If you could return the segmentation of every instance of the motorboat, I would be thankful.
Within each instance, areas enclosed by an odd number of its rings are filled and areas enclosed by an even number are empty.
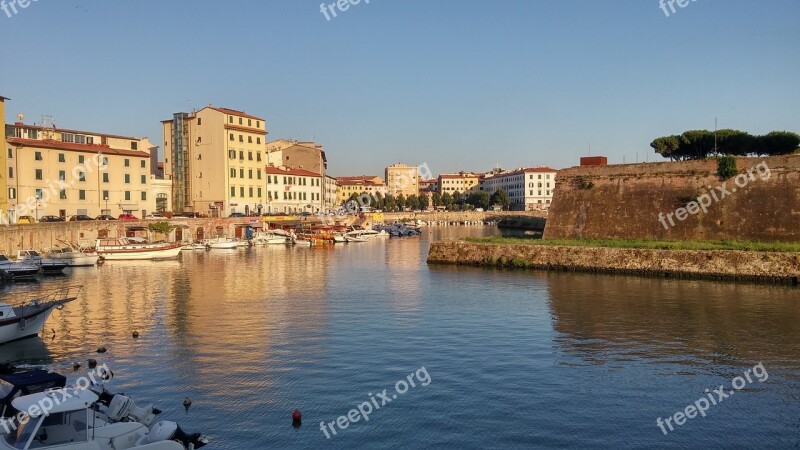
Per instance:
[[[211,249],[234,249],[238,247],[239,243],[237,240],[224,237],[220,237],[216,238],[208,239],[204,241],[207,246]]]
[[[45,275],[59,274],[63,273],[63,271],[68,265],[67,261],[44,258],[34,250],[18,250],[16,261],[21,263],[39,267]]]
[[[252,244],[257,246],[262,245],[274,245],[285,244],[287,241],[287,237],[284,235],[279,235],[274,233],[268,232],[258,232],[251,240]]]
[[[249,241],[245,239],[238,239],[236,240],[237,244],[237,247],[248,247],[251,245]]]
[[[47,257],[52,260],[66,262],[69,267],[82,267],[93,266],[97,264],[100,257],[96,252],[91,252],[77,251],[70,247],[65,247],[61,248],[53,248],[47,253]]]
[[[333,237],[334,242],[337,243],[346,243],[347,241],[346,236],[345,238],[344,234],[334,234]]]
[[[11,280],[32,278],[40,272],[40,267],[24,263],[17,263],[9,260],[5,254],[0,254],[0,272],[3,276],[3,277]]]
[[[119,238],[109,238],[97,239],[95,248],[98,254],[106,260],[153,260],[174,259],[178,257],[182,248],[181,244],[161,242],[162,243],[135,243],[127,238],[121,237]]]
[[[5,303],[0,303],[0,344],[38,335],[53,309],[61,309],[68,303],[75,300],[82,286],[68,286],[61,288],[53,289],[27,294],[18,307]]]
[[[207,246],[203,242],[197,241],[195,241],[195,242],[183,245],[181,248],[182,251],[190,251],[203,250],[207,250]]]
[[[16,415],[18,411],[14,409],[11,402],[17,397],[21,395],[28,395],[46,390],[64,388],[67,381],[66,377],[58,373],[52,372],[42,369],[35,368],[33,369],[0,374],[0,420]]]
[[[371,239],[378,237],[389,237],[389,233],[384,230],[371,230],[357,229],[353,229],[345,233],[346,236],[356,237],[360,238]]]
[[[344,238],[347,243],[368,242],[368,239],[364,237],[355,236],[354,234],[353,236],[346,234],[345,233]]]

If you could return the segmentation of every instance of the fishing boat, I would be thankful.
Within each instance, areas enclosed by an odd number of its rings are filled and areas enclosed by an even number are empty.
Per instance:
[[[16,261],[19,263],[26,264],[39,267],[44,275],[53,275],[62,274],[64,269],[68,266],[67,262],[60,260],[55,260],[47,258],[43,258],[39,253],[34,250],[18,250]]]
[[[39,273],[40,269],[39,267],[28,264],[12,262],[5,254],[0,254],[0,273],[2,273],[4,277],[11,280],[18,279],[25,279],[32,278]]]
[[[119,238],[113,238],[97,239],[95,247],[98,255],[102,256],[106,260],[153,260],[174,259],[178,257],[182,248],[181,244],[164,242],[156,243],[135,243],[126,238],[123,237]]]
[[[38,335],[53,309],[61,309],[68,303],[75,300],[82,287],[77,285],[65,287],[27,294],[21,301],[19,306],[15,306],[5,303],[0,303],[0,344]]]
[[[208,239],[204,241],[210,249],[233,249],[238,248],[239,244],[237,240],[231,239],[224,237],[217,237],[219,238]]]
[[[64,247],[62,248],[53,248],[47,253],[47,257],[52,260],[65,262],[70,267],[80,267],[93,266],[97,264],[100,257],[96,252],[91,252],[77,251],[70,247]]]

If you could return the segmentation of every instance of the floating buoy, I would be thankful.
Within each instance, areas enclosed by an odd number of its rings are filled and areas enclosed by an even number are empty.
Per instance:
[[[295,409],[292,414],[292,425],[295,427],[299,427],[302,423],[302,415],[300,410],[299,409]]]
[[[73,368],[76,372],[81,366],[82,365],[78,362],[74,362],[73,367]]]
[[[97,365],[97,361],[94,359],[89,359],[87,360],[89,368],[92,369],[96,367]]]
[[[97,349],[97,353],[104,353],[108,350],[104,347],[100,347]]]
[[[187,397],[186,396],[183,402],[183,406],[188,409],[189,407],[190,405],[191,407],[192,401]]]
[[[133,331],[132,333],[132,337],[134,338],[138,338],[139,336],[139,332],[137,331]]]

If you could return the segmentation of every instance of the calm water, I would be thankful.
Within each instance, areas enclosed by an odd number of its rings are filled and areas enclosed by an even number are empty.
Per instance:
[[[792,288],[740,284],[426,266],[425,262],[429,239],[496,232],[484,227],[433,228],[420,238],[395,239],[321,249],[275,247],[184,254],[179,262],[109,263],[101,267],[74,271],[70,278],[6,287],[1,293],[11,299],[16,291],[44,288],[67,282],[85,285],[82,298],[51,318],[43,338],[0,347],[0,359],[49,366],[72,374],[71,362],[96,357],[108,363],[117,376],[111,388],[162,408],[164,418],[178,421],[185,430],[206,432],[212,441],[208,449],[314,448],[589,448],[750,447],[797,448],[800,444],[800,291]],[[705,389],[730,388],[732,378],[762,362],[769,379],[752,384],[666,435],[655,424],[705,396]],[[385,389],[392,396],[396,382],[425,367],[405,394],[326,440],[319,421],[332,422],[363,402]],[[304,426],[293,430],[290,415],[296,407],[303,410]],[[187,412],[180,403],[186,395],[194,402]],[[109,348],[104,356],[93,353],[100,345]],[[138,330],[142,337],[133,340],[131,330]]]

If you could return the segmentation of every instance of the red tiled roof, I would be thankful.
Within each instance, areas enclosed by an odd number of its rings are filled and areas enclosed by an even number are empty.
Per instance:
[[[140,138],[127,136],[115,135],[111,134],[88,131],[65,129],[55,127],[47,129],[64,133],[79,134],[93,136],[97,136],[113,138],[117,139],[140,140]],[[22,125],[16,124],[7,124],[7,126],[18,127],[22,127],[28,129],[44,130],[45,128],[40,126],[23,124]]]
[[[114,149],[108,146],[100,145],[69,143],[51,140],[35,140],[11,137],[6,138],[9,144],[29,147],[51,149],[69,151],[91,153],[101,153],[107,155],[116,155],[138,157],[149,158],[151,154],[141,151]]]
[[[266,167],[264,173],[274,175],[290,175],[301,176],[316,177],[320,177],[321,175],[316,173],[301,169],[283,169],[276,167]]]
[[[239,117],[248,118],[256,120],[265,121],[265,119],[255,116],[244,113],[246,112],[231,109],[218,107],[208,106],[207,108],[220,112],[224,114],[233,115]]]
[[[227,124],[225,124],[225,128],[228,129],[256,134],[263,135],[267,135],[267,132],[263,130],[256,128],[250,128],[242,126]]]
[[[11,99],[3,96],[0,96],[0,100],[9,100]]]
[[[526,168],[522,170],[527,173],[534,172],[557,172],[557,170],[547,167],[538,167],[534,168]]]
[[[478,174],[466,173],[464,174],[441,174],[440,176],[441,178],[450,179],[473,178],[478,178]]]

